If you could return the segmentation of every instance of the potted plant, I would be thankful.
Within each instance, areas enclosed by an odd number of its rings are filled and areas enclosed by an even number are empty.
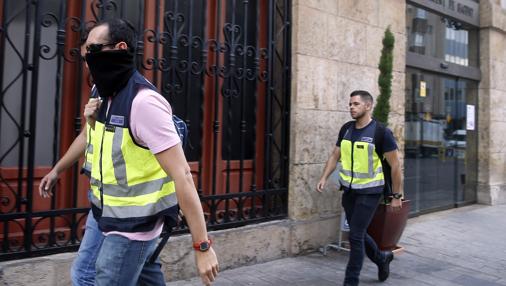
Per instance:
[[[391,182],[390,169],[386,161],[382,159],[385,178],[385,190],[384,197],[375,214],[368,228],[368,233],[375,241],[381,250],[403,250],[398,246],[398,242],[406,225],[410,204],[409,200],[404,200],[402,210],[395,212],[388,210],[390,201],[389,197]],[[388,26],[384,34],[383,43],[379,65],[380,73],[378,80],[380,92],[373,113],[373,118],[387,126],[388,124],[388,117],[390,109],[389,100],[391,95],[393,56],[393,51],[395,39],[393,34]]]

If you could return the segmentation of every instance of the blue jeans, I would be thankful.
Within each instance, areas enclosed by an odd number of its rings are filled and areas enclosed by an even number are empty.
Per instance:
[[[117,286],[150,285],[166,285],[164,277],[161,271],[161,265],[158,259],[154,263],[150,263],[149,260],[157,245],[158,238],[148,241],[135,241],[119,235],[107,235],[104,240],[96,262],[96,269],[97,273],[95,282],[97,286]]]
[[[71,277],[72,285],[77,286],[91,286],[95,285],[95,277],[96,273],[95,268],[95,264],[100,248],[105,237],[98,228],[98,225],[92,214],[91,209],[86,220],[85,232],[78,251],[77,256],[74,261],[71,268]]]
[[[379,249],[373,239],[367,234],[367,230],[381,198],[381,194],[357,194],[353,191],[348,190],[343,193],[342,202],[350,228],[349,236],[350,248],[349,260],[346,269],[344,285],[358,285],[359,281],[359,277],[363,263],[365,254],[376,264],[384,263],[385,257]]]

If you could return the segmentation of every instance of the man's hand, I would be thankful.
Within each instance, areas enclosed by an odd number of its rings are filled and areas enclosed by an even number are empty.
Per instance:
[[[43,198],[47,198],[53,195],[52,190],[57,181],[58,175],[57,173],[53,168],[47,175],[43,177],[39,186],[39,193]]]
[[[210,249],[204,252],[199,251],[195,251],[197,269],[204,285],[210,285],[215,279],[219,271],[219,267],[216,255],[212,247]]]
[[[402,201],[399,197],[399,199],[394,199],[394,197],[391,201],[390,206],[391,207],[386,209],[392,211],[394,212],[397,212],[401,210],[402,206]]]
[[[98,111],[101,105],[102,101],[102,99],[98,98],[90,98],[89,102],[85,105],[84,112],[84,118],[85,116],[87,122],[93,127],[95,122],[98,115]]]
[[[336,146],[333,151],[330,155],[327,161],[322,175],[316,187],[316,191],[320,192],[321,193],[326,184],[326,182],[331,173],[336,169],[336,165],[341,157],[340,148],[339,146]]]
[[[323,188],[324,188],[326,183],[326,179],[325,178],[321,178],[317,185],[316,190],[317,191],[321,193],[322,191],[323,193]]]

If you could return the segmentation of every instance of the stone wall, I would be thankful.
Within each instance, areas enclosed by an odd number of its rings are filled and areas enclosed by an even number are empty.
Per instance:
[[[482,74],[482,79],[479,86],[479,112],[478,125],[480,129],[479,133],[478,164],[478,202],[489,204],[506,204],[506,138],[503,134],[506,128],[506,10],[502,9],[500,0],[481,0],[480,5],[480,67]]]
[[[351,119],[348,112],[349,95],[353,90],[360,89],[368,90],[376,97],[379,92],[377,81],[379,73],[378,65],[382,46],[382,40],[386,27],[390,25],[395,38],[393,83],[391,103],[390,125],[402,149],[404,130],[404,93],[406,45],[405,24],[405,1],[397,0],[382,0],[378,1],[362,0],[301,0],[294,1],[293,14],[292,65],[292,82],[290,159],[289,218],[300,221],[316,221],[330,215],[340,215],[340,193],[333,189],[321,194],[314,191],[326,161],[334,147],[341,125]]]

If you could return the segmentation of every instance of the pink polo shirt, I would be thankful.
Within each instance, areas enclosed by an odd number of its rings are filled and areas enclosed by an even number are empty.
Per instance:
[[[141,89],[133,100],[130,117],[130,126],[132,134],[137,143],[145,147],[149,148],[152,153],[156,154],[166,150],[178,144],[180,140],[172,120],[172,110],[170,104],[158,93],[149,89]],[[159,219],[153,230],[146,232],[139,232],[131,233],[112,231],[104,235],[115,234],[126,237],[131,240],[144,241],[152,240],[161,234],[163,226],[163,220]]]

